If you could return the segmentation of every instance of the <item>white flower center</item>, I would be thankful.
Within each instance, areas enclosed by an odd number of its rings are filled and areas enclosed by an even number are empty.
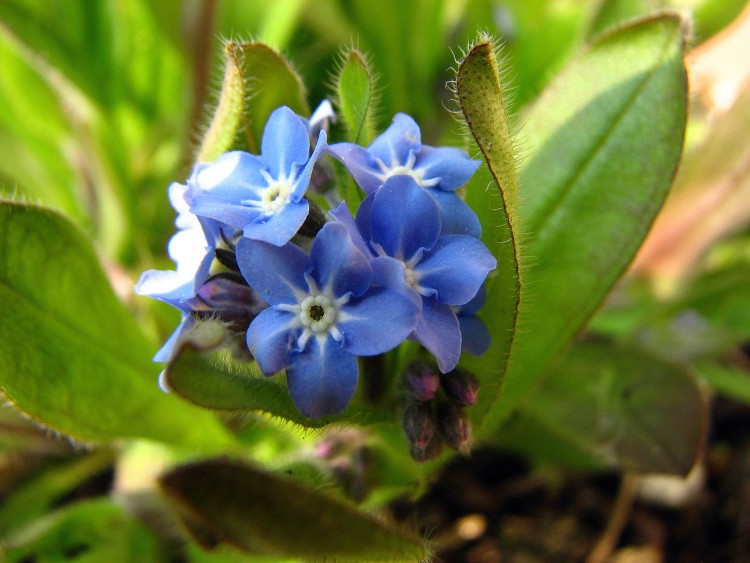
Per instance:
[[[339,297],[333,297],[330,287],[321,291],[315,282],[309,274],[304,274],[309,287],[309,292],[297,294],[297,304],[282,304],[276,305],[277,309],[289,312],[295,316],[291,326],[303,329],[297,341],[298,350],[303,350],[311,337],[315,337],[322,341],[330,335],[338,342],[342,341],[344,336],[338,326],[339,321],[345,321],[346,313],[341,313],[341,309],[349,300],[351,294],[347,293]]]
[[[407,175],[413,178],[419,186],[426,188],[434,186],[438,184],[440,180],[439,178],[434,178],[427,180],[424,179],[424,170],[414,168],[416,155],[411,151],[406,162],[401,164],[395,160],[389,166],[379,159],[375,159],[376,163],[383,173],[377,176],[383,182],[390,177],[398,175]]]
[[[409,265],[403,263],[404,271],[404,277],[407,284],[416,290],[418,286],[419,277],[418,273],[413,270]]]
[[[300,309],[299,318],[304,328],[309,330],[316,335],[326,333],[337,320],[338,312],[334,302],[325,295],[320,294],[315,296],[311,295],[305,298],[300,305]]]
[[[275,213],[281,209],[287,203],[291,190],[291,186],[289,182],[285,180],[277,180],[270,183],[268,187],[263,193],[261,203],[264,210],[268,213]]]

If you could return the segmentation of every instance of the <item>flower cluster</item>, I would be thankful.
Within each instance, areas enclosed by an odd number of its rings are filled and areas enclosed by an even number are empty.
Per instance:
[[[482,285],[497,261],[480,240],[480,221],[455,191],[473,175],[479,163],[457,149],[422,146],[419,128],[411,117],[398,113],[390,127],[367,148],[349,143],[327,144],[326,126],[330,115],[308,121],[284,106],[272,112],[264,131],[259,155],[233,150],[208,163],[197,163],[185,185],[173,184],[168,194],[179,215],[175,224],[179,229],[169,243],[169,254],[176,264],[176,271],[145,271],[135,292],[168,302],[182,311],[182,323],[154,359],[168,362],[182,334],[204,318],[217,318],[242,337],[242,353],[251,355],[266,376],[285,371],[290,395],[301,414],[315,418],[344,411],[359,383],[358,357],[381,355],[409,339],[416,340],[433,354],[442,373],[455,369],[462,350],[481,354],[490,340],[476,313],[482,302]],[[353,216],[344,201],[324,215],[310,196],[314,168],[325,153],[340,161],[366,195]]]

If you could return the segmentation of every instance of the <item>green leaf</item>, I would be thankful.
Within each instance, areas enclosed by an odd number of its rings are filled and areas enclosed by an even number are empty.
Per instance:
[[[276,378],[266,378],[257,373],[250,373],[237,364],[216,357],[212,358],[198,350],[190,341],[184,343],[165,370],[166,382],[173,391],[197,405],[218,410],[239,411],[260,410],[307,428],[319,428],[336,421],[355,422],[359,424],[366,424],[383,420],[383,416],[370,412],[362,411],[351,405],[343,415],[321,417],[317,419],[306,418],[299,413],[290,399],[286,386]]]
[[[52,508],[67,493],[85,481],[114,463],[115,456],[111,450],[97,450],[92,453],[53,465],[39,475],[25,482],[8,496],[0,507],[0,535],[5,535],[11,530],[17,530],[34,519],[42,516]]]
[[[656,222],[652,233],[639,253],[634,269],[664,279],[681,280],[705,255],[708,249],[722,238],[741,229],[750,219],[750,143],[740,141],[750,126],[750,86],[746,86],[739,94],[732,107],[703,126],[703,138],[686,152],[675,180],[673,190]]]
[[[569,464],[593,458],[613,468],[645,472],[688,474],[705,442],[708,420],[707,403],[696,383],[688,374],[686,368],[657,359],[636,348],[622,348],[607,344],[588,343],[574,347],[529,399],[521,406],[517,417],[510,419],[502,429],[502,443],[540,461]],[[548,442],[558,442],[557,452],[548,450],[545,441],[529,439],[528,428],[545,428]]]
[[[750,403],[750,373],[737,367],[710,362],[704,362],[696,365],[696,370],[699,376],[709,384],[717,393],[743,402]]]
[[[132,561],[157,563],[164,560],[155,538],[143,525],[110,499],[100,498],[67,506],[39,520],[6,538],[0,552],[8,563],[30,561],[107,561],[111,563],[126,563]]]
[[[592,11],[589,17],[588,28],[585,33],[590,39],[616,26],[636,17],[646,15],[649,11],[653,3],[646,0],[602,0],[592,4]]]
[[[149,361],[154,350],[147,344],[130,314],[115,297],[90,245],[80,232],[59,214],[38,207],[0,201],[0,299],[4,304],[5,321],[0,324],[0,386],[18,408],[45,425],[81,440],[100,441],[130,437],[143,437],[188,447],[217,448],[231,443],[228,434],[211,415],[160,391],[156,382],[157,366]]]
[[[285,104],[300,115],[307,116],[309,112],[303,83],[291,65],[275,51],[263,43],[255,42],[244,43],[229,41],[225,47],[226,65],[223,84],[215,112],[197,154],[197,161],[208,161],[233,148],[240,148],[258,154],[263,131],[267,120],[273,110]]]
[[[246,465],[224,460],[212,460],[179,467],[160,479],[160,483],[167,496],[179,509],[189,528],[200,542],[227,542],[250,553],[273,554],[284,557],[324,558],[339,561],[416,561],[427,559],[427,546],[420,537],[398,529],[347,504],[302,486],[294,481],[267,473]]]
[[[226,60],[222,85],[216,107],[209,125],[203,136],[196,158],[196,162],[210,162],[231,149],[243,123],[243,116],[246,93],[246,87],[242,71],[230,50],[233,44],[229,43],[225,48]]]
[[[529,155],[520,168],[520,184],[524,190],[520,203],[521,230],[527,241],[522,268],[524,272],[518,326],[507,372],[496,408],[490,414],[489,428],[496,427],[530,391],[535,383],[590,317],[627,266],[645,236],[670,186],[679,159],[686,118],[686,78],[682,55],[684,46],[682,21],[678,16],[665,14],[634,23],[600,39],[566,68],[529,112],[523,131]]]
[[[347,140],[351,142],[366,146],[371,142],[374,135],[373,117],[375,92],[374,78],[364,55],[356,49],[351,49],[343,55],[340,72],[335,80],[337,100],[340,116],[347,129]]]
[[[464,365],[479,376],[482,386],[479,402],[472,410],[477,430],[496,399],[500,381],[505,374],[516,325],[520,297],[521,277],[519,266],[520,249],[517,229],[518,217],[518,184],[516,170],[516,159],[506,103],[506,87],[502,84],[493,41],[486,37],[481,37],[460,63],[456,79],[456,92],[461,110],[472,134],[486,162],[494,183],[485,189],[486,179],[473,182],[473,189],[468,190],[467,201],[479,216],[483,229],[483,239],[497,259],[498,266],[487,286],[487,297],[483,316],[492,337],[490,349],[480,358],[465,356]]]

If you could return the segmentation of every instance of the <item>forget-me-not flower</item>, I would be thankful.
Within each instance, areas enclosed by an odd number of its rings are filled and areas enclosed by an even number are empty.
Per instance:
[[[314,418],[343,411],[353,396],[358,382],[357,356],[372,356],[388,351],[405,340],[415,327],[419,310],[418,302],[403,283],[390,284],[395,279],[392,262],[375,262],[353,242],[346,227],[336,222],[328,222],[318,233],[312,244],[309,256],[293,242],[281,247],[243,237],[236,245],[236,255],[240,269],[247,281],[270,306],[256,317],[248,329],[247,338],[248,347],[264,374],[270,375],[285,369],[290,396],[302,415]]]
[[[483,306],[486,300],[486,291],[483,285],[475,297],[465,305],[454,307],[459,322],[462,339],[462,352],[466,352],[476,356],[480,356],[486,352],[491,343],[491,336],[484,322],[476,315]]]
[[[286,244],[296,233],[308,215],[309,205],[304,196],[310,181],[312,171],[326,140],[326,130],[319,131],[317,143],[311,154],[308,127],[304,120],[287,107],[283,106],[272,112],[265,127],[261,143],[261,155],[257,156],[243,151],[231,151],[220,156],[214,162],[198,164],[188,183],[191,192],[190,210],[197,215],[215,219],[242,231],[243,236],[278,246]]]
[[[180,335],[194,323],[189,313],[193,307],[192,302],[207,279],[211,265],[215,257],[217,240],[222,226],[212,219],[200,218],[190,212],[188,203],[185,198],[187,186],[177,183],[173,183],[169,186],[168,193],[171,204],[178,213],[175,223],[179,230],[173,235],[168,244],[168,254],[175,263],[176,269],[171,271],[149,270],[142,274],[134,289],[137,294],[147,296],[166,302],[182,311],[182,319],[176,330],[154,357],[154,361],[167,361]]]
[[[397,175],[405,175],[411,177],[417,185],[426,190],[438,204],[444,234],[465,234],[478,238],[481,234],[481,225],[476,215],[455,191],[469,180],[481,163],[477,160],[473,160],[463,151],[454,147],[434,147],[421,144],[421,131],[414,119],[404,113],[397,113],[389,127],[366,148],[352,143],[338,143],[327,146],[325,150],[341,161],[363,191],[369,195],[378,190],[386,180]]]
[[[357,227],[375,256],[392,258],[400,265],[405,282],[421,297],[422,304],[420,316],[413,336],[434,355],[441,371],[445,373],[454,369],[460,357],[462,342],[460,326],[454,307],[467,304],[477,295],[489,272],[496,267],[496,260],[484,244],[473,236],[454,234],[442,234],[441,229],[440,210],[432,197],[409,175],[396,175],[386,180],[382,187],[362,203],[356,217]]]

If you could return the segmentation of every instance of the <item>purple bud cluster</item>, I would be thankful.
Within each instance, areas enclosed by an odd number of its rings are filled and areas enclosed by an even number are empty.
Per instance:
[[[471,422],[465,409],[476,402],[479,384],[477,378],[471,373],[462,369],[456,369],[443,375],[432,365],[426,362],[414,361],[408,365],[403,374],[404,386],[406,390],[407,400],[402,420],[402,426],[410,446],[410,453],[414,459],[421,462],[438,457],[444,443],[464,454],[470,451],[472,440]]]

